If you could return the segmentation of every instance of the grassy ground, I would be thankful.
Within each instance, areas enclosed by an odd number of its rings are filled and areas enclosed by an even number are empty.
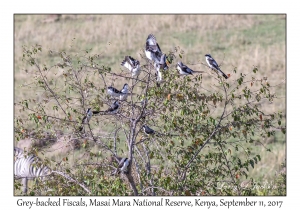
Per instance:
[[[265,109],[270,111],[281,110],[285,113],[286,107],[286,88],[285,84],[286,72],[286,17],[282,15],[62,15],[55,21],[56,16],[44,15],[15,15],[15,32],[14,36],[15,46],[15,92],[15,102],[27,97],[39,97],[39,93],[35,93],[32,89],[19,87],[24,83],[29,84],[33,78],[24,71],[29,68],[22,63],[22,45],[40,44],[43,48],[43,58],[39,61],[48,65],[56,64],[60,60],[48,54],[48,50],[64,50],[75,53],[80,50],[91,49],[91,54],[101,54],[100,65],[110,65],[113,72],[121,72],[120,64],[126,54],[139,59],[139,54],[143,49],[148,34],[153,33],[156,37],[162,50],[167,52],[179,46],[184,52],[182,60],[195,70],[208,71],[200,62],[205,62],[205,54],[210,53],[222,66],[222,70],[228,75],[236,66],[238,73],[251,71],[253,66],[258,66],[259,70],[258,77],[267,77],[270,84],[284,84],[273,89],[280,99],[271,104],[266,103]],[[278,170],[281,163],[285,162],[286,150],[285,136],[277,134],[274,139],[263,140],[271,147],[272,152],[265,152],[265,147],[257,147],[255,153],[261,153],[262,160],[250,174],[257,178],[269,178]],[[204,81],[208,84],[214,81],[208,74],[203,74]],[[125,81],[121,80],[114,84],[120,88]],[[54,75],[47,75],[53,78]],[[230,79],[235,80],[234,76]]]

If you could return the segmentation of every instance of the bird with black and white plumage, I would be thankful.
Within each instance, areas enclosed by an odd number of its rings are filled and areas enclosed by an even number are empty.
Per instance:
[[[163,70],[168,70],[168,66],[166,62],[167,62],[166,59],[166,54],[163,54],[161,57],[159,62],[154,64],[156,69],[156,71]]]
[[[82,124],[87,124],[90,120],[93,114],[91,107],[90,109],[89,107],[86,111],[86,113],[83,119],[82,120]]]
[[[128,167],[130,163],[129,159],[126,157],[127,158],[122,158],[122,160],[120,162],[118,167],[119,167],[121,172],[126,173],[128,172]]]
[[[212,56],[210,54],[206,54],[205,57],[206,57],[206,61],[209,67],[214,70],[221,73],[224,78],[227,79],[228,79],[228,76],[223,72],[222,71],[219,67],[219,66]]]
[[[156,70],[157,69],[162,69],[167,70],[168,68],[166,61],[166,55],[162,53],[161,49],[160,49],[159,45],[156,40],[155,36],[153,34],[149,34],[146,41],[145,52],[146,56],[149,60],[154,61]]]
[[[110,85],[107,89],[107,93],[113,97],[120,97],[120,100],[126,100],[129,93],[129,87],[127,83],[125,83],[121,91],[111,86]]]
[[[121,65],[128,69],[131,73],[133,78],[134,77],[139,75],[141,70],[140,66],[140,62],[132,57],[130,56],[125,56],[125,58],[122,62]]]
[[[107,93],[113,97],[118,97],[122,94],[121,91],[120,91],[117,89],[111,86],[110,85],[107,89]]]
[[[193,75],[193,73],[203,73],[203,71],[195,71],[191,69],[187,66],[185,65],[180,61],[181,62],[178,62],[176,67],[177,67],[178,72],[179,70],[180,75]]]
[[[127,157],[123,157],[122,159],[118,157],[116,158],[114,158],[118,161],[118,165],[116,169],[111,175],[120,174],[120,172],[122,172],[126,174],[128,173],[128,167],[130,163],[130,161]]]
[[[103,111],[93,111],[93,113],[94,115],[99,114],[113,114],[117,113],[118,110],[120,106],[119,102],[116,100],[107,110]]]
[[[159,46],[159,45],[156,40],[155,36],[153,34],[149,34],[146,40],[145,53],[148,59],[152,60],[153,62],[156,58],[157,60],[157,56],[161,57],[162,52]]]
[[[148,126],[147,125],[143,125],[142,127],[144,131],[144,133],[148,135],[152,135],[155,134],[155,131]]]
[[[79,131],[82,131],[83,130],[83,126],[84,124],[88,124],[93,114],[93,112],[91,108],[88,108],[86,111],[85,116],[82,118],[81,125],[79,128]]]
[[[163,76],[161,70],[167,70],[168,68],[167,64],[166,63],[166,56],[165,54],[160,58],[162,58],[160,63],[156,63],[154,64],[156,69],[156,71],[155,76],[157,81],[156,83],[158,87],[161,85],[159,84],[163,82]]]
[[[128,84],[124,84],[123,89],[121,91],[122,95],[121,93],[120,97],[121,102],[122,100],[126,100],[129,94],[129,88]]]

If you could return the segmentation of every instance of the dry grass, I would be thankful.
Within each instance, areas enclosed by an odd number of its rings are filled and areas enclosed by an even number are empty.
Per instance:
[[[285,16],[281,15],[62,15],[59,21],[51,22],[44,22],[48,15],[15,15],[15,73],[16,85],[28,79],[22,70],[25,68],[21,61],[22,51],[22,45],[40,44],[46,53],[50,49],[58,51],[65,50],[77,52],[81,50],[92,49],[91,54],[102,54],[101,64],[110,65],[115,73],[121,70],[120,64],[125,55],[131,55],[138,58],[140,52],[143,48],[147,35],[151,33],[155,34],[162,49],[166,52],[178,46],[185,51],[183,62],[197,64],[192,68],[206,70],[200,63],[205,61],[204,54],[209,53],[223,66],[223,70],[229,74],[235,66],[241,72],[249,72],[254,65],[259,67],[261,76],[267,76],[270,81],[277,83],[285,78]],[[44,63],[53,64],[54,59],[45,53]],[[16,97],[21,92],[17,88]],[[207,76],[206,80],[212,78]]]
[[[178,46],[184,51],[182,61],[190,65],[193,69],[208,71],[200,62],[205,62],[204,54],[209,53],[221,64],[223,72],[231,73],[235,66],[238,72],[250,72],[253,66],[259,66],[258,78],[267,77],[270,84],[278,84],[285,80],[286,74],[286,32],[286,15],[71,15],[67,14],[61,16],[57,21],[55,16],[43,15],[15,15],[15,102],[27,97],[33,97],[40,98],[39,94],[30,89],[20,88],[19,84],[30,83],[32,77],[24,73],[24,69],[28,69],[21,60],[22,56],[22,45],[29,45],[40,44],[43,48],[43,56],[41,63],[52,65],[60,61],[46,53],[51,49],[56,51],[63,50],[74,53],[86,49],[92,49],[90,54],[102,54],[99,64],[111,66],[113,72],[121,72],[120,64],[126,54],[139,59],[139,54],[143,48],[148,34],[153,33],[156,37],[163,51],[168,52]],[[266,165],[275,167],[285,160],[285,140],[283,136],[274,146],[274,153],[263,153],[265,161],[251,172],[259,177],[263,174],[272,175],[275,169],[269,166],[267,170],[262,170]],[[285,81],[283,85],[275,88],[276,93],[283,100],[278,100],[271,104],[265,103],[267,111],[281,110],[285,113],[286,105],[286,94]],[[204,82],[208,85],[215,82],[209,74],[204,74]],[[121,87],[125,81],[121,80],[115,86]],[[229,80],[235,80],[237,76],[232,76]],[[58,69],[52,73],[61,73]],[[47,75],[53,78],[54,75]]]

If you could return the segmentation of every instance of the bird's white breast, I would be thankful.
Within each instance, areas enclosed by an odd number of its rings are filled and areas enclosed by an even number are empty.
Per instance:
[[[151,60],[153,60],[152,56],[152,52],[150,51],[145,50],[146,57]]]

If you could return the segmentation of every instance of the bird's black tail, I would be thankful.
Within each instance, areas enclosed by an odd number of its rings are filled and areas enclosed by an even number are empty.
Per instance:
[[[219,69],[219,70],[224,78],[227,79],[228,79],[228,77],[225,73],[220,70],[222,69]]]

